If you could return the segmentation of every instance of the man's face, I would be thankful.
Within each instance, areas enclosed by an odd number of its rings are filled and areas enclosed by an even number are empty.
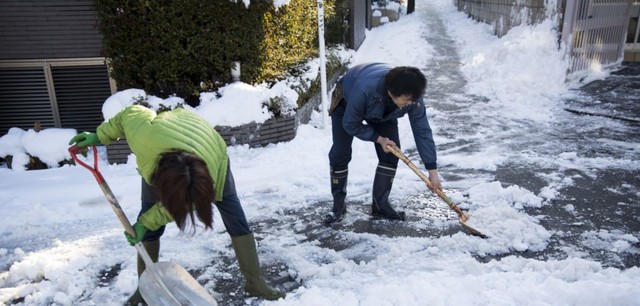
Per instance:
[[[413,101],[412,97],[409,95],[407,95],[393,96],[389,91],[388,94],[391,98],[394,103],[398,108],[402,108],[407,105],[412,103]]]

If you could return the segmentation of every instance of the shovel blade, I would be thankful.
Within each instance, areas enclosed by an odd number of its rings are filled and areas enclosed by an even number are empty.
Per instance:
[[[179,301],[179,305],[208,306],[217,305],[217,303],[205,289],[181,266],[170,262],[155,262],[151,266],[147,265],[147,270],[144,271],[139,280],[139,289],[141,294],[148,305],[155,306],[177,306],[175,301]],[[155,279],[149,269],[155,269],[161,280],[165,285],[164,289],[156,278]]]

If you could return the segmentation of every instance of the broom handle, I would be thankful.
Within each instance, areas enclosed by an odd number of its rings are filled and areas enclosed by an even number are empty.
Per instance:
[[[447,203],[450,208],[455,211],[460,219],[465,222],[468,218],[457,205],[448,198],[441,190],[434,188],[427,176],[404,155],[401,150],[397,146],[387,145],[387,148],[390,149],[393,154],[401,160],[423,180],[429,189],[434,190],[437,195],[446,203]]]

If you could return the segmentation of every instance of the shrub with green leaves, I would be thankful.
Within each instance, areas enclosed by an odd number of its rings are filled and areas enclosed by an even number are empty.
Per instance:
[[[144,89],[147,93],[163,98],[174,95],[184,98],[187,103],[193,106],[198,104],[199,93],[205,90],[200,84],[208,84],[206,90],[213,91],[231,81],[230,69],[233,61],[241,61],[242,81],[251,84],[276,81],[286,76],[291,68],[317,55],[317,2],[313,0],[293,0],[278,9],[268,0],[253,0],[247,8],[242,1],[208,1],[194,0],[168,1],[96,0],[95,5],[99,20],[99,28],[104,38],[104,56],[109,59],[112,77],[116,82],[119,89],[136,88]],[[329,34],[327,44],[343,43],[345,10],[344,0],[324,1],[325,25]],[[336,7],[340,8],[336,14]]]

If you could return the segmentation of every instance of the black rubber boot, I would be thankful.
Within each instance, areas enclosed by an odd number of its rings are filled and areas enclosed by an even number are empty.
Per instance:
[[[246,235],[231,237],[233,246],[240,269],[245,278],[245,290],[249,296],[256,296],[268,300],[276,300],[287,296],[284,292],[275,289],[268,284],[263,277],[260,266],[255,242],[253,233],[251,233]]]
[[[143,244],[153,262],[157,262],[158,261],[160,245],[160,240],[145,242]],[[137,289],[133,295],[125,302],[125,306],[130,306],[147,305],[143,298],[138,289]],[[138,254],[137,259],[137,268],[138,276],[139,278],[147,267],[142,259]]]
[[[393,220],[405,220],[406,216],[404,212],[396,212],[391,206],[389,202],[389,195],[393,184],[393,180],[395,176],[396,168],[395,166],[387,165],[380,163],[377,168],[374,179],[372,197],[372,215],[375,217]]]
[[[329,224],[341,221],[346,213],[346,205],[345,203],[348,174],[348,168],[338,170],[332,169],[330,170],[331,184],[331,190],[333,198],[333,204],[332,213],[325,216],[324,222]]]

